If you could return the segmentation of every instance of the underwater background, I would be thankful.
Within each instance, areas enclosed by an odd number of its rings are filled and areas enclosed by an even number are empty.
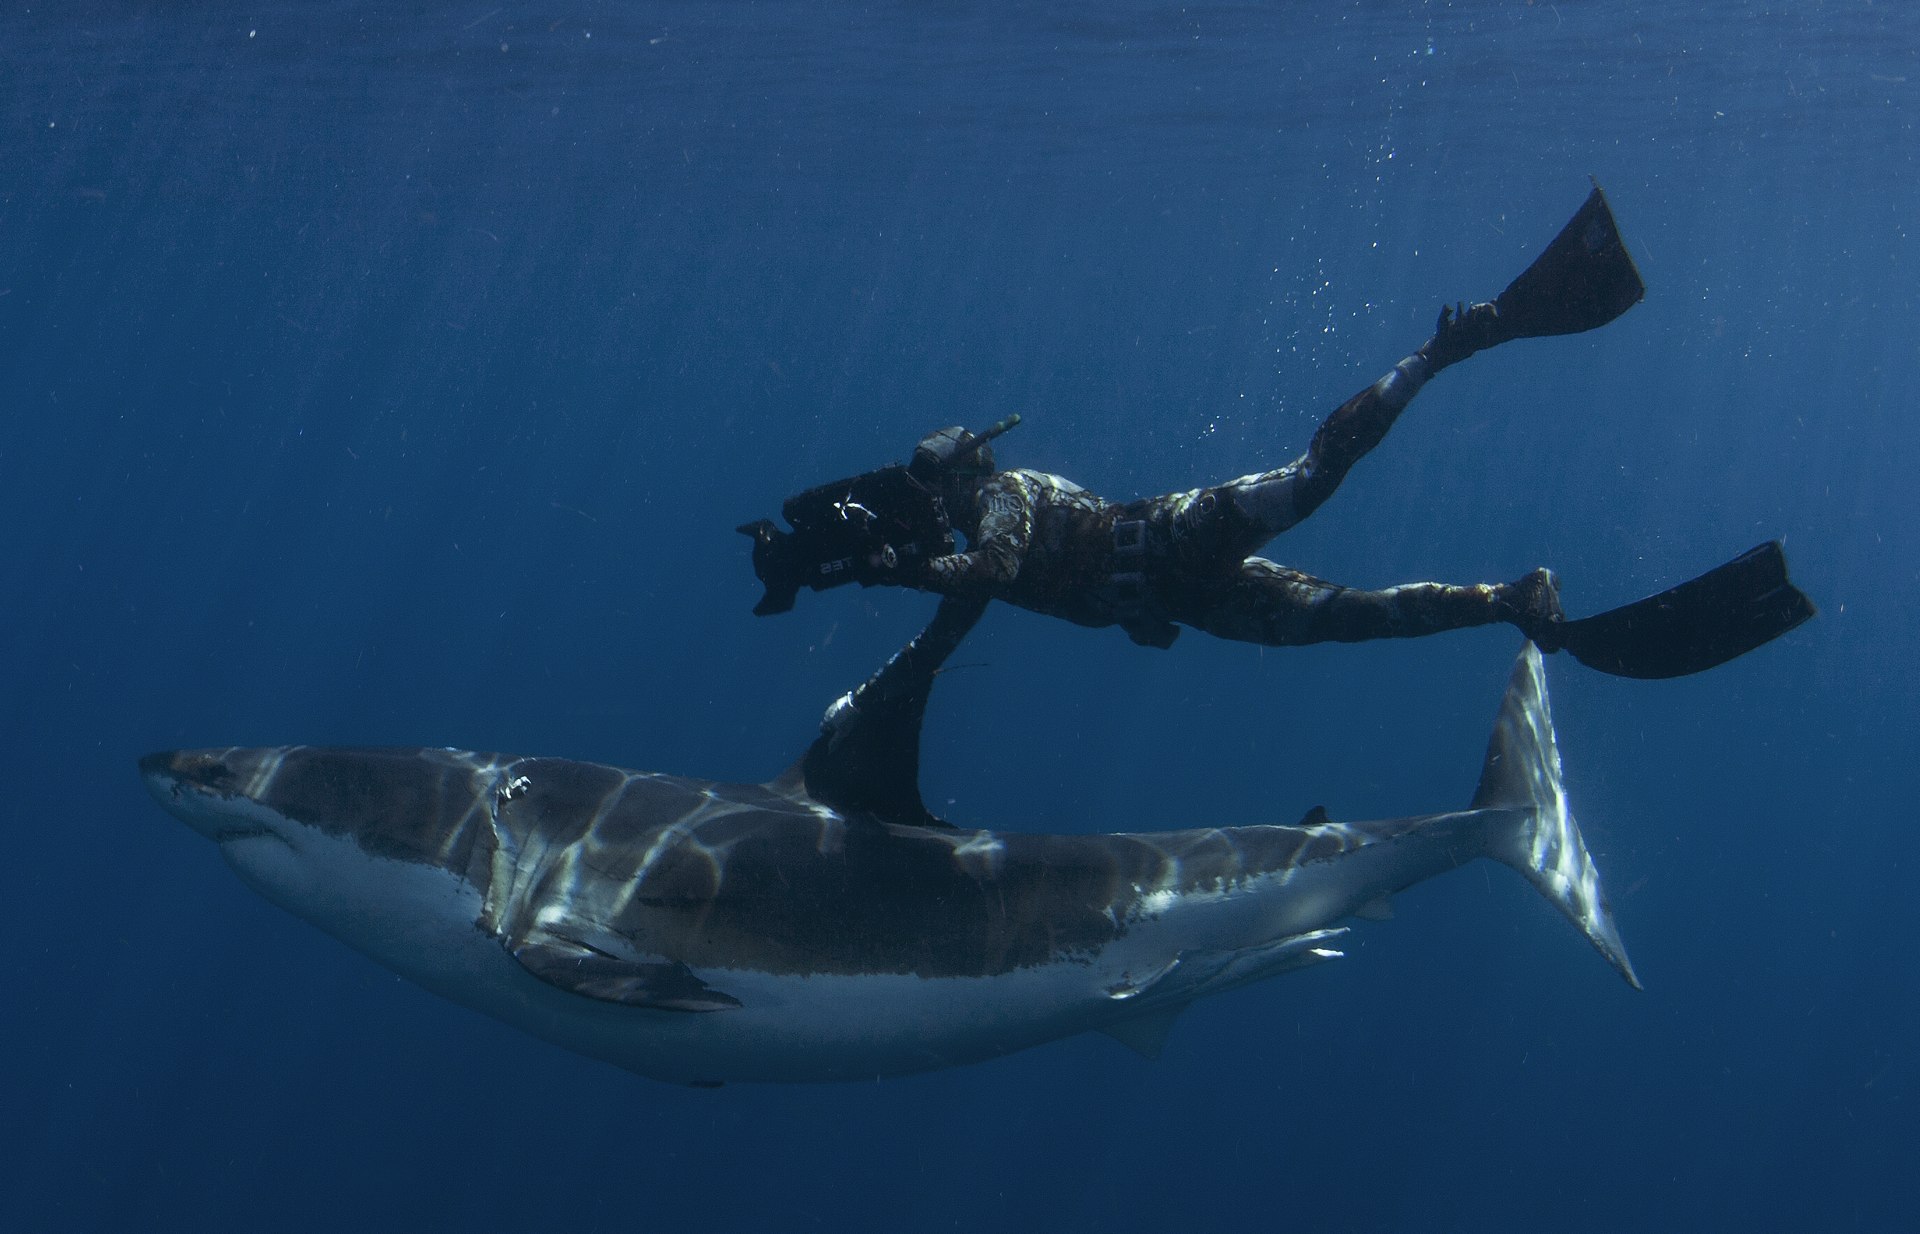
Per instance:
[[[1920,8],[1894,3],[1020,4],[942,3],[24,3],[0,11],[0,702],[9,933],[0,1006],[0,1227],[10,1231],[176,1230],[1893,1229],[1920,1205],[1920,969],[1915,960],[1916,537]],[[1293,458],[1324,413],[1426,338],[1440,303],[1496,293],[1580,205],[1591,174],[1604,186],[1650,289],[1644,303],[1597,333],[1513,344],[1447,372],[1319,514],[1269,547],[1275,559],[1352,585],[1509,579],[1550,564],[1576,616],[1656,591],[1777,536],[1822,615],[1779,642],[1699,678],[1637,683],[1550,663],[1568,785],[1647,992],[1631,992],[1520,878],[1483,862],[1399,896],[1395,921],[1358,924],[1343,961],[1198,1003],[1153,1064],[1089,1035],[979,1066],[875,1084],[679,1090],[579,1058],[423,992],[258,898],[143,791],[133,761],[151,749],[236,743],[428,744],[560,755],[722,779],[770,778],[805,746],[826,703],[866,675],[931,613],[925,594],[844,588],[759,620],[741,524],[800,488],[899,459],[931,427],[1026,416],[998,453],[1121,498],[1206,484]],[[1505,627],[1410,642],[1268,650],[1187,635],[1166,653],[1005,607],[990,612],[936,692],[927,730],[927,801],[962,825],[1090,831],[1405,814],[1465,805],[1517,640]]]

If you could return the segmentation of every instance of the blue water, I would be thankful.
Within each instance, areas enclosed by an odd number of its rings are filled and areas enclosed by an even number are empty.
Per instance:
[[[87,4],[25,0],[0,13],[0,630],[8,938],[0,1011],[0,1227],[8,1230],[1895,1229],[1916,1210],[1915,612],[1920,609],[1915,228],[1920,11],[1893,3],[1097,5],[747,3]],[[1619,604],[1779,536],[1821,618],[1713,674],[1651,684],[1551,666],[1568,781],[1647,992],[1630,992],[1519,878],[1480,864],[1401,896],[1396,921],[1360,926],[1345,961],[1197,1004],[1155,1064],[1087,1036],[986,1065],[875,1085],[681,1091],[582,1060],[422,992],[257,898],[141,790],[133,759],[164,746],[297,741],[450,745],[558,754],[727,779],[769,777],[804,745],[823,707],[918,627],[931,603],[912,592],[836,590],[762,621],[738,524],[800,487],[899,458],[928,427],[1027,415],[1000,455],[1123,497],[1207,483],[1292,457],[1323,413],[1424,338],[1439,302],[1495,292],[1581,202],[1591,173],[1606,187],[1650,288],[1645,304],[1596,334],[1508,346],[1446,374],[1322,512],[1271,548],[1279,560],[1353,584],[1509,578],[1550,563],[1575,613]],[[928,725],[927,798],[961,823],[1096,831],[1410,813],[1465,803],[1516,639],[1499,629],[1402,644],[1264,651],[1188,635],[1167,654],[1009,609],[992,612],[941,684]]]

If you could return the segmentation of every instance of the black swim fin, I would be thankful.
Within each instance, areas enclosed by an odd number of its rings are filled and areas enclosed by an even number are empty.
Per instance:
[[[1501,340],[1579,333],[1607,324],[1644,298],[1645,288],[1597,181],[1586,201],[1543,253],[1495,299]]]
[[[1699,577],[1657,595],[1590,617],[1559,624],[1559,646],[1588,667],[1613,675],[1645,679],[1673,678],[1704,671],[1758,648],[1810,619],[1817,612],[1811,601],[1790,582],[1781,544],[1771,540]]]

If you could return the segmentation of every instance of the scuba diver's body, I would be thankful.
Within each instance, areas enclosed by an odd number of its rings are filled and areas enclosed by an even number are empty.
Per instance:
[[[1137,644],[1169,647],[1181,623],[1227,639],[1272,645],[1410,637],[1505,620],[1551,651],[1561,616],[1551,574],[1541,569],[1514,583],[1466,585],[1412,583],[1376,591],[1341,587],[1254,555],[1270,540],[1305,518],[1331,496],[1352,466],[1381,440],[1415,394],[1436,371],[1500,340],[1498,310],[1486,303],[1457,314],[1445,309],[1433,340],[1331,413],[1303,455],[1285,466],[1220,485],[1123,503],[1109,502],[1065,478],[1030,470],[993,471],[990,448],[957,427],[931,435],[915,451],[913,469],[938,487],[954,527],[968,536],[968,551],[932,558],[900,573],[898,582],[952,596],[993,598],[1090,627],[1120,625]]]
[[[1541,568],[1512,583],[1456,585],[1420,581],[1374,591],[1338,586],[1255,555],[1274,537],[1307,517],[1333,494],[1352,467],[1381,441],[1418,391],[1439,372],[1477,352],[1514,339],[1580,333],[1611,322],[1642,298],[1645,289],[1598,187],[1538,258],[1492,302],[1442,311],[1436,333],[1420,349],[1330,413],[1300,457],[1282,467],[1210,487],[1114,504],[1061,477],[1033,470],[996,471],[988,442],[1019,421],[1016,415],[976,436],[960,428],[943,429],[920,442],[912,461],[809,490],[785,504],[791,536],[764,519],[738,528],[755,540],[754,568],[767,590],[755,613],[786,612],[801,586],[819,590],[854,581],[933,590],[970,609],[992,598],[1089,627],[1120,626],[1139,644],[1167,648],[1183,624],[1232,640],[1275,646],[1422,635],[1501,622],[1512,624],[1548,652],[1564,649],[1587,666],[1625,677],[1660,678],[1699,672],[1765,644],[1814,615],[1812,603],[1790,583],[1781,546],[1771,541],[1666,592],[1580,620],[1563,619],[1553,575]],[[968,539],[966,551],[953,551],[955,529]]]

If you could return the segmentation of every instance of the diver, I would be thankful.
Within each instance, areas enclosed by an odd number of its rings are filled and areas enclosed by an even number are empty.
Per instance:
[[[1421,581],[1370,591],[1331,583],[1255,555],[1273,538],[1308,517],[1333,494],[1354,465],[1380,442],[1420,389],[1445,368],[1512,339],[1583,332],[1611,322],[1643,297],[1644,287],[1599,187],[1534,264],[1491,302],[1442,309],[1432,338],[1325,418],[1302,456],[1283,466],[1213,486],[1122,503],[1109,502],[1063,477],[1026,469],[998,471],[989,441],[1019,422],[1017,415],[978,435],[953,426],[923,438],[908,464],[840,482],[794,500],[820,509],[844,488],[818,526],[857,527],[865,535],[836,546],[846,578],[806,580],[817,589],[841,580],[904,586],[974,600],[997,599],[1089,627],[1119,626],[1139,645],[1169,648],[1183,624],[1226,639],[1276,646],[1411,637],[1495,623],[1512,624],[1547,653],[1565,649],[1590,666],[1625,676],[1664,677],[1699,671],[1757,647],[1812,616],[1812,604],[1788,582],[1779,544],[1770,542],[1673,591],[1580,622],[1565,620],[1552,572],[1539,568],[1513,582],[1459,585]],[[766,522],[740,528],[756,538],[755,563],[770,593],[757,612],[779,611],[771,566],[794,555]],[[932,496],[935,515],[906,516],[915,489]],[[918,535],[881,535],[881,512]],[[949,529],[965,534],[967,551],[956,551]]]
[[[1255,555],[1267,542],[1309,516],[1334,493],[1351,468],[1382,439],[1419,389],[1442,369],[1501,341],[1503,323],[1493,303],[1443,310],[1434,337],[1371,385],[1343,403],[1320,425],[1305,453],[1285,466],[1204,488],[1127,502],[1113,503],[1060,476],[1024,469],[997,471],[991,447],[961,427],[942,429],[918,443],[908,470],[936,491],[954,527],[966,535],[971,549],[929,558],[887,580],[952,597],[986,596],[1091,627],[1119,626],[1139,645],[1169,648],[1184,624],[1232,640],[1273,646],[1417,636],[1497,622],[1512,623],[1547,652],[1559,650],[1562,615],[1553,574],[1542,568],[1510,583],[1460,585],[1419,581],[1372,591],[1336,585]]]

